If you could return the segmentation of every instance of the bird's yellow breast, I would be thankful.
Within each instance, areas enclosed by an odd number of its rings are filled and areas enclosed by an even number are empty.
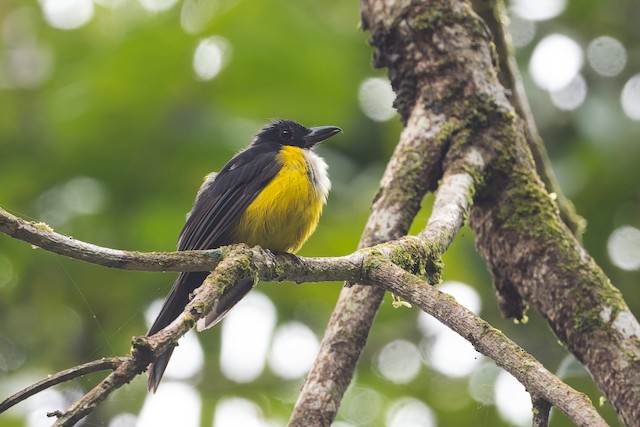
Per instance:
[[[251,246],[256,245],[275,251],[296,252],[315,230],[322,211],[328,189],[319,188],[308,168],[316,166],[308,164],[308,156],[301,147],[283,146],[275,158],[283,167],[272,180],[252,202],[241,217],[233,231],[234,240],[246,243]],[[326,175],[326,166],[323,162],[323,178],[328,182]],[[314,158],[320,159],[317,155],[313,154]]]

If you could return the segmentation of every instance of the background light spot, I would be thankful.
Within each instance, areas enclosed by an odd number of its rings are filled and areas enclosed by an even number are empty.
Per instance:
[[[367,78],[360,84],[358,96],[361,109],[365,115],[374,121],[383,122],[389,120],[396,115],[396,111],[393,107],[393,102],[395,98],[395,94],[392,89],[389,80],[382,78]]]
[[[370,425],[375,423],[380,415],[383,403],[381,395],[374,389],[367,387],[352,385],[347,391],[341,405],[339,415],[349,421],[353,421],[354,425]],[[331,427],[335,427],[334,423]]]
[[[431,345],[426,344],[427,352],[426,357],[430,366],[443,374],[453,378],[460,378],[471,374],[484,359],[467,340],[451,330],[448,329],[437,336]]]
[[[562,13],[566,7],[566,0],[511,0],[510,9],[521,18],[534,21],[541,20],[547,20],[555,17]]]
[[[0,49],[0,88],[37,88],[47,81],[52,74],[54,61],[54,53],[48,44],[38,40],[36,27],[40,17],[36,15],[35,11],[29,7],[21,7],[10,12],[5,18],[2,24],[2,40],[4,44],[4,49]]]
[[[456,281],[445,281],[437,288],[442,292],[446,293],[454,297],[456,301],[474,313],[479,314],[481,310],[481,299],[477,291],[470,286],[464,283]],[[450,330],[449,328],[433,317],[421,311],[418,315],[418,328],[424,336],[435,336]]]
[[[45,19],[52,27],[60,29],[69,30],[78,28],[89,22],[93,16],[94,10],[93,0],[41,0],[40,2]]]
[[[194,332],[190,332],[180,339],[180,345],[175,349],[165,372],[165,377],[169,379],[187,379],[192,378],[201,373],[204,366],[204,353],[199,341]]]
[[[109,423],[107,427],[136,427],[138,419],[136,415],[129,413],[122,413],[113,417]]]
[[[568,37],[560,34],[552,34],[541,40],[535,48],[531,57],[529,68],[531,76],[536,84],[543,89],[551,91],[562,89],[572,81],[581,69],[583,62],[583,54],[581,48],[575,41]]]
[[[468,386],[468,390],[472,398],[476,401],[483,404],[493,404],[495,401],[495,382],[497,377],[502,370],[500,367],[496,366],[494,362],[490,361],[491,362],[485,363],[473,372],[469,379]]]
[[[99,212],[104,205],[106,197],[106,193],[102,184],[98,181],[92,178],[83,176],[79,176],[70,180],[63,184],[54,186],[46,191],[38,197],[37,204],[39,212],[39,217],[45,222],[55,225],[62,225],[71,219],[75,216],[93,214]]]
[[[392,382],[399,384],[407,383],[413,380],[419,373],[421,366],[420,354],[416,345],[408,341],[399,339],[391,342],[384,346],[378,355],[377,360],[377,367],[382,376]]]
[[[503,370],[497,377],[495,387],[495,400],[499,415],[509,422],[519,426],[530,426],[532,418],[532,406],[530,396],[526,391],[525,387],[510,374]]]
[[[608,239],[607,248],[612,263],[619,268],[630,271],[640,269],[640,229],[630,226],[622,226],[613,231]]]
[[[193,387],[185,384],[168,381],[163,381],[155,394],[148,394],[139,415],[137,427],[175,426],[188,427],[196,427],[200,425],[201,400],[200,396]]]
[[[561,89],[550,92],[550,96],[553,103],[558,109],[569,111],[574,110],[581,106],[586,99],[587,93],[587,85],[585,80],[581,74],[577,74],[571,82]]]
[[[181,11],[181,25],[184,31],[190,34],[195,34],[202,30],[213,16],[220,2],[217,0],[184,0]]]
[[[425,337],[421,345],[427,363],[433,368],[450,377],[461,377],[471,374],[485,358],[477,352],[469,342],[431,316],[421,312],[418,316],[418,327]],[[479,314],[481,310],[481,299],[478,293],[470,286],[464,283],[453,281],[447,281],[438,287],[439,290],[453,296],[457,301],[475,314]]]
[[[194,53],[193,64],[194,70],[198,78],[202,80],[210,80],[217,76],[228,61],[231,50],[231,44],[225,39],[218,36],[212,36],[200,41]]]
[[[628,80],[623,89],[621,96],[621,104],[626,115],[633,120],[640,121],[640,74],[637,74]]]
[[[290,322],[282,325],[276,330],[268,360],[271,370],[277,375],[285,379],[294,379],[299,378],[306,374],[310,368],[317,353],[319,347],[319,343],[318,339],[311,329],[302,323],[298,322]]]
[[[0,333],[0,376],[3,376],[8,372],[16,370],[24,363],[26,356],[9,337]]]
[[[416,398],[407,397],[396,400],[390,407],[387,414],[387,427],[434,427],[437,425],[435,416],[432,410],[424,403]]]
[[[222,337],[220,361],[220,368],[225,377],[236,382],[245,383],[253,381],[263,373],[269,345],[276,321],[276,310],[274,305],[266,295],[257,291],[253,290],[231,310],[222,323]]]
[[[514,14],[509,15],[508,31],[511,36],[512,42],[515,47],[523,47],[528,45],[534,38],[536,31],[536,24],[532,21],[521,18]]]
[[[607,152],[615,145],[624,144],[626,140],[611,136],[620,134],[620,124],[624,122],[624,115],[620,114],[614,99],[603,99],[596,101],[590,96],[580,109],[576,111],[577,126],[585,136],[589,136],[585,140],[594,147],[601,153]],[[581,167],[587,170],[591,170],[587,162],[577,156],[574,155],[576,161],[583,163]]]
[[[587,47],[587,59],[592,68],[598,73],[604,76],[610,77],[618,75],[625,67],[627,60],[627,55],[626,50],[622,43],[613,37],[607,36],[602,36],[593,40]]]
[[[51,420],[46,414],[55,410],[59,410],[61,408],[66,408],[69,402],[59,390],[47,389],[33,396],[25,401],[27,417],[26,418],[25,427],[47,427],[51,425]]]
[[[92,214],[100,211],[104,204],[105,198],[105,193],[103,185],[97,180],[86,176],[80,176],[70,180],[64,185],[62,194],[66,207],[73,212],[79,214]]]
[[[236,5],[240,0],[185,0],[182,5],[181,14],[181,25],[184,31],[190,34],[196,34],[204,30],[214,16],[218,16]]]
[[[234,426],[251,427],[267,427],[268,424],[263,420],[263,415],[259,406],[253,402],[249,400],[241,398],[232,397],[220,400],[216,406],[215,410],[213,427],[230,427]]]
[[[139,2],[142,6],[142,7],[151,12],[159,12],[167,10],[174,6],[178,0],[139,0]]]
[[[201,372],[204,366],[204,352],[197,338],[193,332],[189,332],[179,340],[179,345],[175,348],[164,375],[167,379],[185,379],[192,378]],[[163,299],[157,299],[146,308],[145,313],[145,319],[148,327],[151,325],[160,312],[163,303]]]
[[[10,285],[12,285],[16,277],[15,277],[13,264],[9,258],[0,253],[0,288],[7,287]]]

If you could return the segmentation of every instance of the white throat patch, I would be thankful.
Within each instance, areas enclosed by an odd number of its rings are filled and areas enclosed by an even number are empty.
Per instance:
[[[308,173],[311,180],[317,193],[322,199],[325,204],[329,193],[331,188],[331,184],[328,173],[328,166],[324,159],[309,149],[304,149],[303,154],[308,167]]]

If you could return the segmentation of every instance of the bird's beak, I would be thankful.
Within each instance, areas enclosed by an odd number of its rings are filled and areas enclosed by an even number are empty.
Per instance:
[[[322,126],[318,127],[309,128],[310,132],[302,138],[305,143],[305,148],[309,148],[314,146],[316,144],[325,140],[342,131],[342,129],[338,127],[332,126]]]

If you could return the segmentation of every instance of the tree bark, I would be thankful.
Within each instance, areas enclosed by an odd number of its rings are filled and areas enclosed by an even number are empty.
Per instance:
[[[637,425],[640,418],[640,325],[629,309],[621,295],[560,219],[557,208],[534,172],[530,154],[521,141],[511,152],[511,161],[498,164],[486,186],[479,194],[471,211],[470,224],[476,235],[476,245],[486,260],[493,277],[495,286],[502,295],[501,300],[503,311],[514,317],[523,318],[521,301],[525,301],[544,316],[555,333],[568,349],[586,368],[627,425]],[[516,305],[508,305],[515,300]]]
[[[567,199],[561,189],[554,172],[543,141],[538,131],[527,97],[522,79],[515,58],[510,36],[507,32],[506,23],[505,6],[503,0],[472,0],[473,7],[487,25],[493,37],[493,41],[498,59],[498,77],[502,85],[509,91],[508,96],[518,116],[526,122],[525,135],[536,165],[536,169],[548,192],[556,195],[556,201],[563,221],[576,237],[580,239],[586,226],[585,220],[576,213],[573,203]]]
[[[469,222],[477,236],[477,244],[493,275],[501,310],[509,317],[522,318],[529,303],[545,317],[559,338],[586,367],[626,423],[633,426],[640,417],[640,327],[621,296],[561,220],[557,204],[536,173],[536,165],[527,138],[536,139],[524,120],[517,115],[499,81],[495,66],[499,62],[486,26],[466,1],[439,0],[423,1],[363,0],[361,4],[363,28],[371,33],[375,67],[386,67],[397,97],[395,104],[406,127],[405,132],[422,121],[414,116],[417,110],[425,123],[438,123],[436,136],[428,139],[433,147],[443,142],[447,150],[442,167],[461,157],[464,147],[472,145],[481,150],[490,166],[482,178],[485,184],[476,197]],[[343,392],[342,387],[331,396],[332,410],[336,410]],[[578,235],[580,226],[567,221]],[[331,340],[325,337],[323,346],[331,346]],[[352,368],[340,375],[352,374]]]

